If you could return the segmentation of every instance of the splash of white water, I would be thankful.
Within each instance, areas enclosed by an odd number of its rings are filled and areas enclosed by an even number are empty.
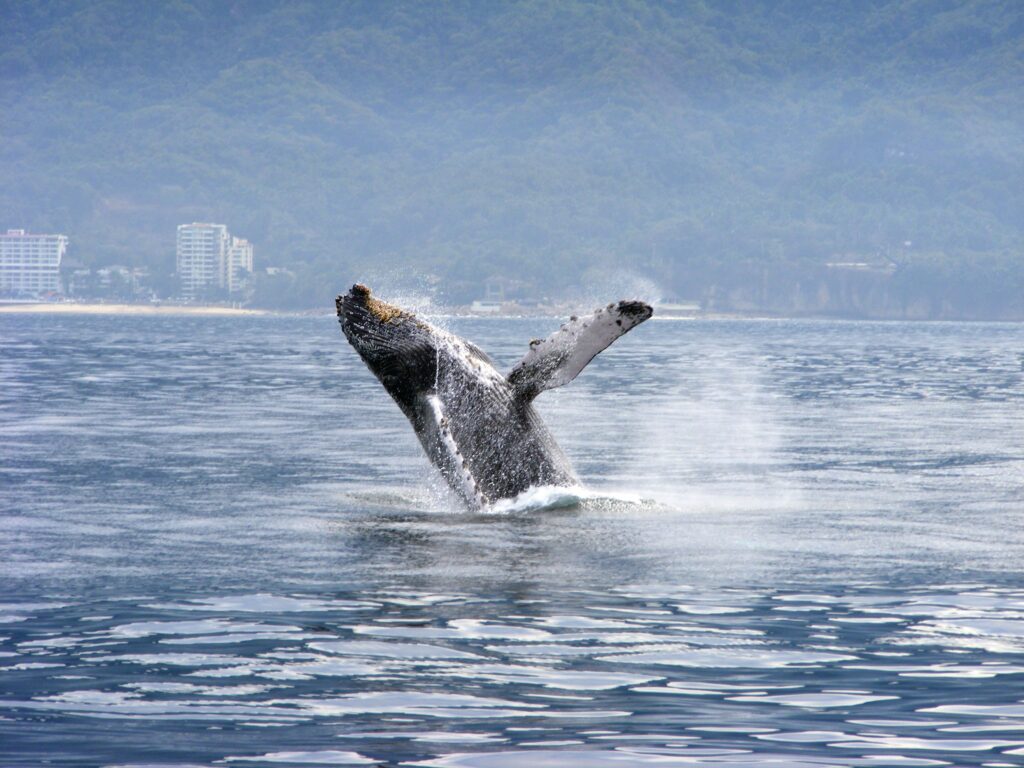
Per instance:
[[[482,509],[483,514],[515,514],[569,508],[577,506],[581,501],[587,497],[587,492],[581,486],[548,486],[532,486],[512,498],[498,500]]]
[[[545,486],[532,486],[514,497],[500,500],[486,506],[480,511],[484,514],[509,515],[568,509],[581,506],[602,505],[609,503],[626,506],[641,505],[649,506],[653,501],[635,494],[591,490],[579,485],[569,486],[543,485]]]

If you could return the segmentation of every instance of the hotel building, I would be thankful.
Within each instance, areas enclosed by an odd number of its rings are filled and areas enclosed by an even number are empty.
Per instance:
[[[68,239],[66,235],[30,234],[22,229],[10,229],[4,234],[0,234],[0,293],[24,296],[36,296],[50,292],[57,293],[61,292],[60,267],[68,245]]]
[[[182,295],[187,298],[195,298],[203,292],[214,288],[227,290],[230,294],[243,291],[247,279],[253,268],[253,246],[248,240],[231,236],[225,225],[208,223],[180,224],[177,228],[176,262]]]
[[[192,298],[203,291],[211,288],[224,286],[224,274],[229,238],[226,226],[221,224],[202,223],[181,224],[177,228],[176,253],[176,265],[183,297]]]

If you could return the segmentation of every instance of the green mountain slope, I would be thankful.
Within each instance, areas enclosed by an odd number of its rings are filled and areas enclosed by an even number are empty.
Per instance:
[[[69,233],[75,255],[89,263],[139,263],[170,272],[175,224],[195,220],[221,221],[256,244],[258,263],[291,267],[297,282],[271,301],[328,307],[331,293],[356,277],[438,276],[446,299],[463,301],[478,295],[491,275],[515,279],[530,293],[556,295],[614,272],[651,280],[664,295],[702,297],[723,308],[812,309],[887,314],[926,299],[925,315],[1013,316],[1024,304],[1024,5],[1014,2],[919,0],[848,2],[688,2],[345,3],[91,0],[84,2],[0,2],[0,178],[0,225]],[[864,306],[806,302],[807,291],[835,290],[835,262],[870,262],[887,268],[855,291]]]

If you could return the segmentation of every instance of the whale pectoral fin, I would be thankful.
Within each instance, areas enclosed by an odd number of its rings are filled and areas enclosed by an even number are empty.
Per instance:
[[[451,430],[445,408],[440,398],[434,392],[421,393],[416,399],[414,425],[418,436],[429,458],[459,497],[471,508],[482,508],[488,503],[488,499],[481,491],[469,467],[468,461],[462,454]]]
[[[642,301],[620,301],[602,308],[587,316],[573,317],[557,331],[544,340],[533,340],[525,356],[513,368],[507,378],[517,397],[528,402],[541,392],[571,382],[593,358],[621,336],[651,316],[654,310]]]

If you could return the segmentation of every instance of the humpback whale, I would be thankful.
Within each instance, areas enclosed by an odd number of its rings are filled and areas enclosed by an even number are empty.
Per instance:
[[[376,298],[366,286],[356,283],[347,294],[337,296],[336,309],[344,335],[409,420],[427,456],[461,500],[470,508],[481,509],[498,500],[512,498],[534,485],[569,486],[577,482],[572,466],[531,404],[539,393],[571,382],[590,361],[615,340],[653,315],[652,307],[640,301],[626,300],[606,305],[588,315],[574,316],[545,340],[533,339],[526,354],[504,377],[488,356],[474,344],[432,325],[412,313]]]

